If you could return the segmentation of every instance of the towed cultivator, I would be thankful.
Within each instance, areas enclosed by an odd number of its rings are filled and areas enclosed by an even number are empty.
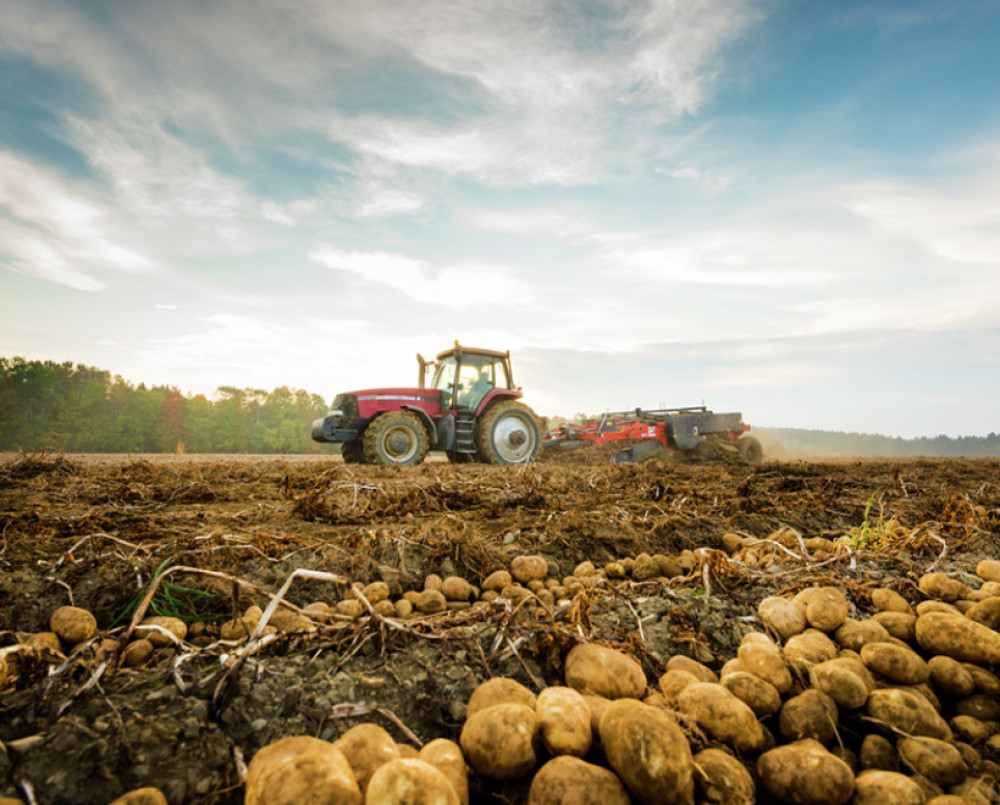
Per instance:
[[[728,453],[737,454],[748,464],[760,464],[763,460],[763,450],[758,439],[747,434],[751,427],[743,422],[741,413],[714,413],[703,406],[649,410],[635,409],[629,412],[609,413],[580,424],[566,424],[545,434],[544,444],[546,448],[572,447],[617,442],[628,446],[613,455],[612,460],[618,463],[641,462],[665,453],[693,454],[705,457],[718,458]]]

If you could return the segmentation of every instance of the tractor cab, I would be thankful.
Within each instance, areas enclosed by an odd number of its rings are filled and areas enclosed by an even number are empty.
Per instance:
[[[425,387],[428,370],[434,369],[430,386],[442,392],[442,406],[451,410],[477,412],[490,393],[496,390],[515,390],[511,375],[509,352],[499,352],[481,349],[463,348],[457,344],[454,348],[441,352],[434,361],[426,361],[421,355],[417,356],[420,369],[419,383],[421,388]]]

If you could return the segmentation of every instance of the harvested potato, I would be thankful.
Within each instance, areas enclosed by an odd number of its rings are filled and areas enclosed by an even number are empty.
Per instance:
[[[738,657],[741,669],[766,681],[783,694],[791,690],[792,678],[781,649],[765,634],[758,632],[750,632],[742,638],[738,651]]]
[[[967,585],[949,577],[941,572],[932,572],[923,574],[918,582],[919,589],[932,598],[951,603],[960,599],[964,599],[971,590]]]
[[[505,677],[494,677],[480,684],[473,692],[468,701],[466,718],[470,718],[481,711],[500,704],[521,704],[534,709],[536,705],[536,697],[534,693],[520,683],[513,679]]]
[[[1000,583],[1000,560],[985,559],[980,561],[977,565],[976,570],[976,574],[981,578],[988,582],[993,582]]]
[[[781,706],[781,696],[775,687],[765,680],[745,672],[739,671],[725,675],[721,683],[735,696],[749,706],[757,717],[763,717],[778,712]]]
[[[421,760],[437,768],[448,780],[457,796],[459,805],[468,805],[469,801],[468,770],[463,753],[459,745],[453,741],[443,738],[439,738],[429,742],[421,748],[416,756]]]
[[[911,613],[892,611],[885,611],[874,613],[872,620],[883,626],[890,636],[906,642],[912,642],[915,638],[916,615]]]
[[[758,606],[757,611],[760,620],[777,631],[782,637],[786,639],[803,631],[807,625],[805,612],[804,608],[796,605],[790,599],[774,596],[770,596],[763,599]]]
[[[968,768],[958,749],[948,742],[924,736],[919,738],[903,738],[899,740],[897,750],[902,763],[916,773],[926,777],[942,787],[948,787],[962,782],[968,774]]]
[[[930,653],[949,656],[960,661],[981,665],[993,665],[1000,664],[1000,633],[996,632],[984,625],[973,621],[958,613],[930,612],[919,616],[916,625],[916,639],[921,648]]]
[[[825,632],[831,632],[843,624],[847,617],[848,611],[848,602],[845,596],[837,587],[825,586],[820,588],[809,598],[806,608],[806,620],[813,627]]]
[[[449,601],[468,601],[472,596],[472,586],[470,582],[465,579],[458,576],[447,576],[442,583],[441,591]]]
[[[536,579],[542,580],[548,576],[548,562],[544,557],[537,555],[516,556],[511,562],[510,571],[515,580],[524,584]]]
[[[805,739],[766,751],[757,759],[757,774],[761,785],[766,792],[781,802],[800,805],[842,805],[850,800],[854,792],[854,774],[846,763],[829,752],[815,740]]]
[[[989,727],[982,721],[970,715],[956,715],[948,721],[953,733],[954,738],[972,745],[978,745],[984,743],[992,734]]]
[[[679,803],[689,805],[694,801],[693,763],[689,745],[683,731],[669,714],[632,699],[620,699],[609,704],[601,721],[600,737],[608,762],[634,796],[642,803]]]
[[[899,612],[909,614],[914,614],[911,606],[904,597],[897,592],[887,588],[878,588],[872,592],[872,603],[879,610],[885,612]]]
[[[986,597],[968,609],[965,614],[969,619],[984,625],[995,631],[1000,630],[1000,596]]]
[[[951,730],[947,723],[935,710],[927,699],[914,692],[897,688],[886,688],[873,691],[869,696],[866,709],[869,715],[905,733],[917,736],[922,735],[947,740],[951,738]]]
[[[850,709],[862,708],[868,699],[869,688],[864,679],[858,675],[850,661],[839,657],[811,666],[809,673],[810,681],[814,687],[829,695],[838,706]]]
[[[449,781],[442,772],[430,764],[418,759],[397,759],[383,765],[374,773],[368,786],[365,802],[373,805],[390,802],[394,805],[459,805],[458,797]]]
[[[786,740],[793,741],[809,738],[824,744],[831,742],[835,738],[838,719],[838,711],[834,700],[827,694],[816,688],[810,688],[797,695],[790,698],[784,703],[779,714],[779,732]]]
[[[658,686],[666,701],[672,706],[676,706],[677,700],[680,693],[683,689],[689,685],[700,681],[697,677],[686,671],[678,669],[668,670],[661,676]]]
[[[483,776],[498,780],[514,780],[525,776],[534,769],[537,761],[535,746],[537,727],[537,717],[533,708],[523,704],[499,704],[477,712],[466,720],[461,732],[459,743],[471,768]]]
[[[126,793],[111,802],[110,805],[167,805],[168,801],[163,793],[158,789],[154,787],[143,787]],[[20,803],[20,800],[10,800],[11,802]],[[0,798],[0,805],[4,803],[4,799]]]
[[[482,583],[482,589],[492,591],[498,592],[512,583],[513,579],[509,571],[505,570],[497,570],[489,575]]]
[[[610,704],[612,700],[596,694],[583,693],[583,697],[589,708],[591,715],[590,722],[593,742],[599,742],[599,731],[600,721],[606,709]]]
[[[749,805],[756,801],[756,787],[752,776],[743,764],[732,755],[719,749],[707,748],[694,756],[695,778],[700,802],[722,805]]]
[[[363,797],[347,758],[329,742],[308,736],[292,736],[265,746],[253,756],[247,770],[245,799],[246,805],[294,805],[306,801],[355,805],[361,805]],[[322,792],[321,799],[314,799],[314,792]]]
[[[926,662],[913,650],[888,643],[870,643],[862,646],[860,653],[862,662],[873,672],[893,682],[909,685],[917,685],[930,679],[930,670]]]
[[[915,611],[918,616],[932,612],[938,612],[959,613],[959,611],[954,605],[938,600],[926,600],[916,604]]]
[[[397,743],[396,745],[400,758],[406,759],[409,758],[415,758],[419,757],[419,750],[409,744]]]
[[[361,594],[373,605],[389,599],[391,592],[388,584],[383,581],[376,581],[364,586],[361,590]]]
[[[1000,700],[988,694],[974,694],[958,701],[955,705],[955,713],[961,715],[969,715],[985,722],[1000,722]]]
[[[549,761],[534,775],[528,795],[528,805],[629,805],[631,800],[625,787],[617,775],[604,767],[589,763],[572,756],[560,756]]]
[[[860,773],[855,780],[855,792],[851,801],[852,805],[922,805],[925,801],[924,793],[918,784],[905,775],[897,772],[874,769],[869,769]]]
[[[869,643],[885,642],[891,639],[891,635],[887,630],[878,620],[870,619],[859,621],[848,619],[834,632],[834,638],[838,644],[844,648],[858,652],[865,645]]]
[[[144,665],[153,655],[155,648],[152,642],[147,639],[143,638],[129,642],[123,650],[121,660],[123,667],[135,668]]]
[[[572,687],[553,686],[545,689],[538,696],[536,707],[538,726],[543,742],[552,755],[572,755],[581,757],[588,752],[592,743],[591,714],[589,707],[581,694]]]
[[[731,693],[722,684],[697,682],[684,688],[678,698],[678,709],[695,720],[698,725],[715,739],[728,745],[742,753],[754,753],[762,750],[766,740],[764,731],[750,707]]]
[[[422,614],[432,614],[441,612],[447,609],[447,600],[439,588],[430,588],[425,590],[419,594],[414,604],[414,608]]]
[[[873,769],[889,771],[899,771],[899,760],[894,745],[887,739],[877,733],[869,733],[863,738],[859,753],[859,767],[863,770]]]
[[[58,636],[61,640],[70,645],[76,645],[93,637],[97,632],[97,623],[93,614],[86,610],[78,607],[66,605],[55,610],[50,617],[50,630]]]
[[[809,668],[814,664],[835,658],[838,654],[837,645],[822,631],[815,629],[808,629],[803,632],[790,638],[786,643],[783,650],[783,655],[789,667],[804,676],[808,674]]]
[[[278,631],[284,633],[298,633],[306,631],[312,627],[308,619],[296,612],[289,609],[279,608],[273,614],[267,623]],[[184,626],[184,635],[181,635],[179,627],[160,624],[172,632],[178,639],[182,639],[186,634],[186,626]],[[154,631],[153,635],[170,642],[163,634],[157,635]],[[183,625],[182,621],[177,622]],[[145,623],[151,619],[146,619]]]
[[[646,691],[646,680],[640,664],[632,658],[614,649],[590,643],[579,643],[567,654],[565,662],[565,680],[567,685],[585,693],[595,693],[610,699],[626,698],[640,698]]]
[[[967,670],[974,680],[975,688],[977,692],[995,696],[1000,696],[1000,678],[985,668],[973,664],[967,663],[962,666]]]
[[[373,723],[361,723],[348,730],[332,745],[343,753],[350,765],[361,790],[365,791],[375,771],[381,766],[400,757],[395,741],[385,729]]]
[[[27,644],[34,645],[47,648],[57,652],[62,652],[62,645],[58,636],[53,632],[47,631],[32,634],[26,639]]]
[[[931,675],[931,679],[936,688],[948,695],[956,697],[963,697],[971,695],[975,689],[975,681],[972,675],[961,662],[951,657],[943,655],[935,655],[928,660],[928,667]]]
[[[682,670],[692,674],[700,681],[705,682],[718,682],[719,678],[714,671],[706,665],[690,657],[683,655],[673,655],[667,662],[665,667],[667,671],[674,670]]]

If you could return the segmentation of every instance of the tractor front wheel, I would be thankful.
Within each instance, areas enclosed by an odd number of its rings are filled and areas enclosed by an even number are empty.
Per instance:
[[[475,434],[477,455],[482,461],[493,464],[518,464],[536,459],[541,442],[540,428],[535,413],[527,406],[517,401],[508,401],[494,404],[482,415],[477,423]]]
[[[369,424],[364,435],[363,459],[367,463],[384,466],[399,465],[419,465],[424,459],[428,449],[427,435],[421,422],[414,414],[402,411],[395,411],[382,414]]]
[[[759,441],[752,436],[742,436],[738,441],[739,452],[744,462],[751,465],[759,465],[763,463],[764,456],[763,449]]]

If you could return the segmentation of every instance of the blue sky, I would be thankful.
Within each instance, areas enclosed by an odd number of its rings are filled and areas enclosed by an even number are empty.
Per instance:
[[[704,403],[717,410],[741,410],[751,424],[916,435],[985,434],[1000,428],[1000,54],[1000,6],[991,0],[942,2],[543,2],[440,2],[221,0],[134,2],[0,1],[0,354],[91,364],[139,381],[210,394],[219,385],[305,388],[328,397],[343,389],[413,382],[418,350],[429,356],[454,342],[513,351],[515,378],[541,415]]]

